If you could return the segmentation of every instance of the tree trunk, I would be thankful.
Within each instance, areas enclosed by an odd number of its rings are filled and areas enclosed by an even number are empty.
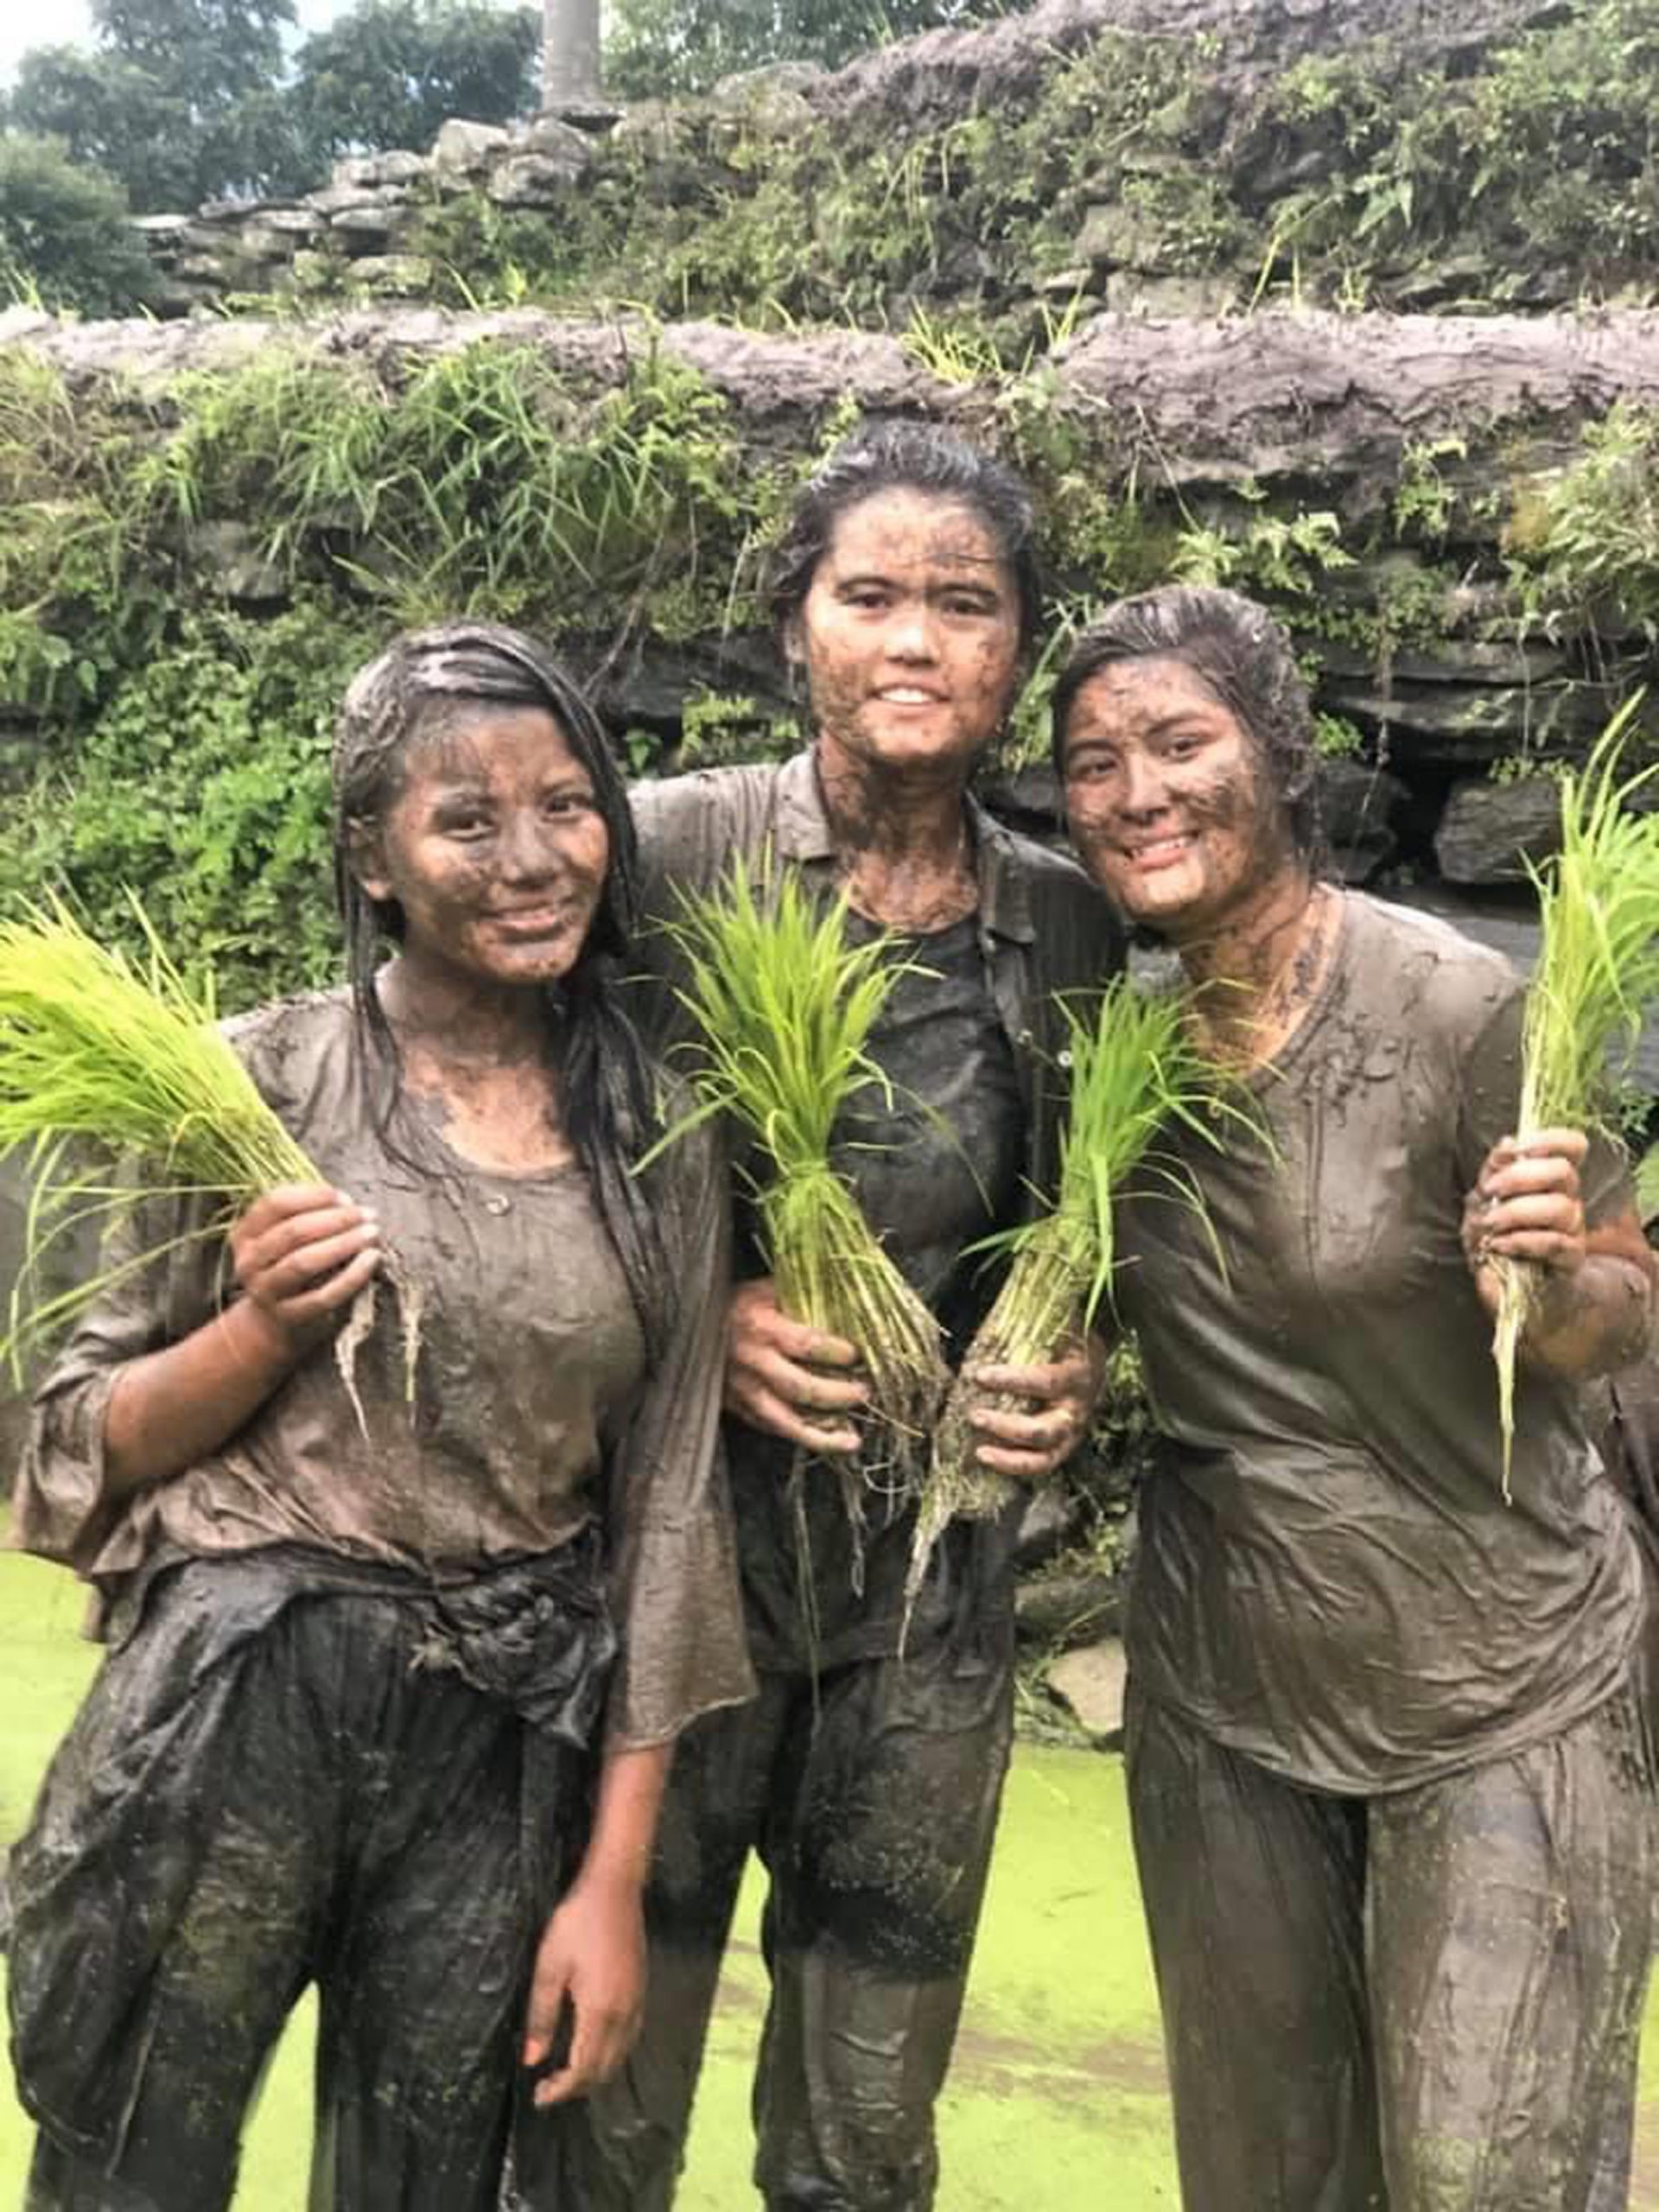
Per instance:
[[[543,0],[543,105],[544,111],[594,102],[601,97],[600,48],[600,0]]]

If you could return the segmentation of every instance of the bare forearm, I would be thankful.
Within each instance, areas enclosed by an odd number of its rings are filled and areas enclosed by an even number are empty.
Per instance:
[[[1574,1274],[1546,1276],[1521,1345],[1528,1362],[1574,1380],[1616,1372],[1640,1359],[1651,1343],[1653,1299],[1652,1271],[1639,1260],[1611,1254],[1591,1254]]]
[[[249,1302],[242,1300],[175,1344],[133,1361],[119,1372],[109,1401],[105,1428],[105,1461],[109,1501],[114,1503],[153,1483],[167,1479],[216,1450],[238,1431],[292,1370],[296,1357],[293,1348],[280,1342]]]
[[[594,1826],[578,1880],[614,1887],[642,1888],[647,1877],[673,1746],[670,1744],[643,1748],[614,1747],[607,1752],[601,1771]]]

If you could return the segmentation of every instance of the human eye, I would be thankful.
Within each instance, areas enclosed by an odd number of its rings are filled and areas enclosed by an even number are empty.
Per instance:
[[[583,790],[567,788],[549,792],[544,804],[547,813],[556,819],[570,819],[592,812],[596,805],[592,793]]]
[[[1109,748],[1100,745],[1091,745],[1085,750],[1076,750],[1068,760],[1065,773],[1067,781],[1090,782],[1104,779],[1116,770],[1116,757]]]
[[[890,594],[886,587],[875,582],[854,582],[844,587],[841,594],[842,603],[859,611],[874,612],[884,609],[889,602]]]
[[[457,801],[439,808],[434,817],[434,827],[442,836],[462,841],[476,840],[491,835],[494,823],[488,809],[475,803]]]
[[[958,620],[980,621],[996,619],[1001,611],[996,602],[982,593],[969,591],[956,591],[944,595],[942,602],[945,613]]]

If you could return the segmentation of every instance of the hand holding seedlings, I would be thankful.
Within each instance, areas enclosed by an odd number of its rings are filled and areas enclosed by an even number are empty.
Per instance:
[[[1586,1256],[1586,1225],[1578,1173],[1589,1149],[1587,1138],[1582,1131],[1551,1128],[1528,1138],[1505,1137],[1491,1149],[1465,1205],[1462,1230],[1464,1247],[1484,1305],[1495,1319],[1501,1294],[1501,1281],[1494,1260],[1529,1261],[1567,1274],[1577,1274]]]
[[[296,1360],[327,1336],[381,1265],[380,1230],[377,1220],[331,1185],[283,1185],[259,1197],[235,1224],[228,1237],[232,1268],[249,1319],[261,1326],[275,1352]]]
[[[974,1394],[968,1419],[976,1436],[975,1457],[979,1466],[1015,1479],[1039,1481],[1054,1473],[1070,1458],[1086,1435],[1105,1382],[1109,1354],[1102,1341],[1091,1333],[1081,1345],[1046,1363],[1025,1365],[986,1363],[975,1366],[965,1376]],[[1012,1397],[1027,1402],[1012,1408],[998,1402]]]
[[[823,1372],[824,1369],[850,1370],[857,1367],[857,1349],[845,1339],[792,1319],[779,1306],[773,1279],[766,1276],[738,1286],[731,1301],[724,1402],[727,1410],[752,1425],[817,1453],[850,1454],[859,1448],[859,1431],[846,1416],[868,1402],[864,1384],[850,1376]]]

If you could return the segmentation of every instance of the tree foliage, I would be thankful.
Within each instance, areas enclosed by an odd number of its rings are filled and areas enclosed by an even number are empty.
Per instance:
[[[360,4],[305,41],[296,57],[292,111],[304,161],[317,172],[337,153],[353,149],[427,149],[444,120],[456,117],[496,124],[535,110],[542,18],[536,6],[502,9],[487,0],[362,0]]]
[[[292,138],[276,88],[283,67],[282,32],[294,19],[293,0],[98,0],[93,11],[100,43],[92,53],[61,45],[25,54],[3,118],[16,130],[61,139],[73,160],[100,168],[123,185],[138,213],[189,207],[211,198],[292,181]]]
[[[450,116],[494,123],[535,110],[541,25],[539,7],[505,8],[490,0],[367,0],[300,46],[289,69],[283,34],[295,21],[294,0],[95,0],[96,49],[50,46],[25,54],[0,119],[19,131],[60,139],[73,162],[96,166],[120,182],[137,213],[187,210],[211,198],[304,189],[321,182],[334,156],[346,150],[425,149]]]
[[[59,143],[6,130],[0,133],[0,295],[30,296],[54,311],[70,309],[94,315],[130,314],[144,303],[153,283],[152,264],[128,220],[124,195],[105,176],[73,163]]]
[[[834,67],[871,46],[931,29],[966,24],[1009,13],[1010,0],[617,0],[607,57],[607,89],[626,98],[702,91],[724,75],[785,60],[806,60]]]

